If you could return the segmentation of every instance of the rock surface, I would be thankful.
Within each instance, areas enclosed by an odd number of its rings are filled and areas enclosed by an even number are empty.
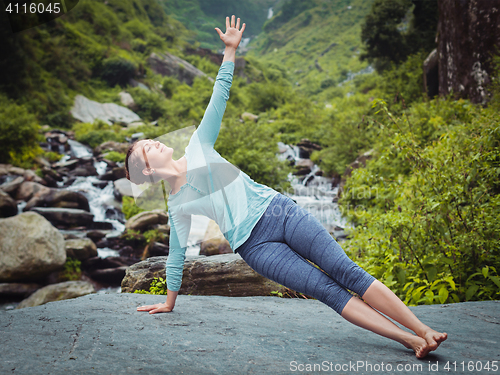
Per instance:
[[[188,62],[178,57],[167,52],[163,54],[152,53],[148,59],[148,61],[154,73],[164,76],[176,76],[180,81],[192,86],[195,77],[204,76],[207,75]]]
[[[0,336],[3,340],[0,355],[0,374],[46,375],[95,374],[112,375],[131,374],[311,374],[316,373],[345,374],[486,374],[495,372],[467,370],[468,362],[485,364],[500,360],[498,349],[498,328],[500,312],[500,303],[496,301],[409,307],[424,323],[447,332],[450,336],[437,350],[422,360],[416,359],[412,351],[395,342],[350,324],[325,305],[315,300],[285,299],[274,297],[257,297],[179,296],[173,313],[152,315],[135,311],[138,306],[163,302],[165,297],[134,294],[93,294],[78,298],[55,302],[32,308],[10,311],[0,311]],[[296,366],[302,364],[321,365],[325,360],[328,371],[299,370]],[[447,372],[443,366],[454,362],[457,366],[455,370]],[[384,372],[379,368],[384,363]]]
[[[0,299],[3,297],[26,297],[33,293],[42,287],[38,284],[34,283],[0,283]]]
[[[45,218],[38,214],[33,212],[29,212],[5,219],[0,219],[0,281],[5,282],[34,280],[47,275],[53,271],[60,269],[64,264],[66,260],[66,253],[64,247],[64,239],[62,234],[55,228]]]
[[[80,209],[60,208],[48,208],[36,207],[31,210],[43,216],[48,220],[54,225],[66,227],[85,226],[92,224],[94,215],[89,212]]]
[[[65,245],[66,255],[79,260],[82,261],[98,255],[97,248],[94,242],[89,238],[83,239],[70,239],[65,241]]]
[[[183,279],[179,294],[205,295],[234,296],[268,296],[273,291],[283,290],[282,286],[260,275],[250,268],[238,254],[222,254],[208,257],[187,257],[184,266]],[[149,290],[151,282],[155,277],[166,278],[165,265],[167,257],[153,257],[128,267],[126,275],[122,282],[122,292],[130,293],[136,290]]]
[[[25,179],[24,177],[20,176],[18,176],[18,177],[11,181],[11,182],[0,185],[0,189],[4,192],[12,195],[24,181]]]
[[[114,141],[107,141],[97,146],[94,150],[94,155],[98,155],[106,152],[113,151],[121,153],[126,154],[130,145],[131,144],[126,143],[122,143]]]
[[[26,181],[21,184],[17,190],[16,197],[17,200],[28,201],[34,196],[38,194],[46,194],[50,192],[50,188],[47,187],[38,183],[29,181]]]
[[[77,95],[75,98],[74,104],[70,112],[74,118],[82,122],[88,123],[92,123],[96,120],[99,119],[109,124],[120,123],[128,124],[136,121],[140,121],[140,117],[136,113],[125,107],[112,103],[99,103],[89,99],[81,95]]]
[[[226,240],[215,221],[210,220],[204,237],[202,242],[200,245],[200,255],[210,256],[220,254],[229,254],[233,253],[233,252],[228,241]]]
[[[18,210],[16,202],[12,199],[10,195],[5,192],[1,190],[0,191],[0,217],[3,218],[9,217],[13,216],[17,214]]]
[[[168,224],[168,214],[164,210],[158,209],[157,210],[147,211],[142,212],[132,217],[126,222],[125,227],[128,230],[134,230],[143,232],[158,224]]]
[[[132,183],[124,177],[113,182],[114,186],[114,194],[116,198],[120,201],[122,200],[123,196],[128,196],[132,197],[134,196],[132,188]]]
[[[43,190],[34,195],[27,203],[23,211],[28,211],[35,207],[44,207],[67,208],[78,209],[88,211],[90,211],[88,200],[82,193],[65,189],[49,188],[49,190]]]
[[[69,281],[65,282],[49,285],[38,290],[20,303],[17,307],[17,309],[42,305],[49,302],[58,301],[80,297],[95,292],[94,286],[90,283],[85,281]]]

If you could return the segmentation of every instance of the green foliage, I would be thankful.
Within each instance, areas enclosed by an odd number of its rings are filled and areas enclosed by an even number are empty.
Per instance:
[[[122,201],[122,211],[125,215],[125,219],[127,220],[141,212],[145,211],[145,210],[137,206],[133,197],[125,196],[123,196]]]
[[[166,280],[160,277],[161,278],[154,278],[150,285],[150,287],[149,291],[141,290],[135,290],[134,293],[141,294],[165,295],[167,295],[167,289]]]
[[[81,266],[81,261],[72,257],[68,257],[64,265],[64,269],[58,274],[59,281],[75,281],[80,279],[82,275]]]
[[[167,14],[171,15],[192,32],[183,38],[192,44],[199,45],[200,47],[215,50],[223,48],[223,44],[213,28],[218,27],[224,30],[226,16],[235,15],[241,17],[242,21],[246,23],[246,27],[245,36],[258,35],[266,18],[268,8],[274,5],[277,0],[242,0],[236,2],[232,0],[166,0],[161,3]]]
[[[100,67],[95,69],[95,73],[108,83],[108,85],[112,87],[118,84],[121,86],[125,86],[131,78],[133,78],[135,75],[136,68],[132,62],[126,59],[116,56],[110,58],[104,59]]]
[[[434,40],[437,27],[438,16],[436,0],[425,1],[415,0],[375,0],[369,13],[366,17],[362,27],[361,38],[365,46],[365,52],[361,55],[361,59],[366,59],[372,63],[379,72],[389,68],[392,63],[399,64],[404,61],[410,54],[414,54],[422,50],[428,54],[435,46]]]
[[[147,121],[154,121],[163,116],[167,117],[169,112],[169,108],[166,101],[164,96],[160,93],[146,90],[139,87],[127,89],[132,96],[138,108],[136,112],[140,117]]]
[[[124,142],[124,135],[121,131],[122,128],[118,125],[109,125],[103,121],[97,119],[93,124],[87,123],[75,123],[72,129],[75,133],[75,139],[79,142],[86,144],[93,148],[94,148],[107,141]]]
[[[54,163],[60,160],[63,156],[63,155],[56,152],[49,151],[45,151],[43,154],[43,157],[48,161],[52,163]]]
[[[409,305],[497,299],[500,295],[500,262],[500,225],[497,219],[500,213],[500,123],[494,110],[474,106],[463,100],[456,101],[439,99],[426,103],[415,104],[399,118],[390,113],[385,102],[379,100],[377,107],[384,116],[379,122],[375,117],[371,124],[379,133],[375,159],[367,163],[367,167],[355,170],[347,181],[341,202],[343,208],[357,225],[346,244],[346,249],[368,272],[379,278]]]
[[[392,64],[391,69],[384,71],[381,75],[381,79],[378,87],[384,99],[391,102],[390,110],[396,111],[411,105],[411,103],[420,101],[424,98],[423,87],[423,77],[422,70],[423,62],[427,56],[423,53],[409,56],[406,61],[398,65]]]
[[[284,191],[289,188],[289,183],[287,180],[287,175],[291,170],[287,163],[278,161],[276,155],[278,151],[277,144],[277,139],[274,138],[271,128],[260,122],[256,123],[250,121],[242,122],[238,120],[227,120],[220,132],[216,146],[217,151],[223,155],[231,163],[247,174],[255,181],[269,186],[280,191]]]
[[[105,154],[104,153],[104,157],[108,160],[115,162],[124,162],[126,157],[127,156],[123,153],[118,152],[114,151],[112,151]]]
[[[165,238],[165,235],[161,232],[156,229],[152,229],[143,233],[143,235],[145,239],[147,244],[151,244],[155,242],[164,242]]]
[[[26,107],[18,105],[4,96],[0,94],[0,100],[3,104],[0,108],[0,143],[3,147],[0,147],[0,163],[10,163],[22,167],[31,167],[33,158],[43,152],[38,145],[37,141],[39,126],[35,116],[29,113]]]

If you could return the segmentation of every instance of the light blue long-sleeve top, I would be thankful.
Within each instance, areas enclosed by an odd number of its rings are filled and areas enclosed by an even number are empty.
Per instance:
[[[176,291],[180,290],[188,236],[191,225],[191,214],[204,215],[215,221],[234,251],[248,239],[252,230],[264,213],[277,192],[269,187],[255,182],[246,174],[225,160],[213,147],[218,136],[232,81],[234,66],[234,62],[224,62],[220,67],[209,104],[199,126],[192,136],[184,154],[187,160],[187,181],[176,194],[169,194],[168,206],[170,229],[170,245],[169,254],[166,264],[166,280],[168,290]]]

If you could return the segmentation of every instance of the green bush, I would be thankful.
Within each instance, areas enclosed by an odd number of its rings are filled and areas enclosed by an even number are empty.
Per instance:
[[[107,82],[109,86],[113,87],[118,84],[121,86],[125,86],[135,75],[136,68],[133,62],[123,58],[115,56],[103,60],[102,65],[98,71],[98,75]]]
[[[118,152],[114,151],[113,151],[106,153],[104,156],[106,159],[115,162],[124,162],[126,157],[127,156],[123,153]]]
[[[0,100],[2,104],[0,108],[0,163],[9,163],[26,168],[31,166],[34,158],[43,152],[37,142],[39,127],[35,116],[28,112],[25,106],[18,105],[11,101],[5,96],[0,93]]]
[[[166,100],[165,96],[160,93],[146,90],[140,87],[136,87],[128,90],[132,96],[138,108],[136,112],[140,117],[147,121],[153,121],[158,119],[161,117],[167,117],[169,112],[169,107]]]
[[[492,109],[473,106],[469,102],[438,99],[414,106],[400,117],[392,115],[383,101],[379,101],[377,107],[385,117],[382,121],[374,121],[373,126],[380,132],[376,150],[377,157],[367,163],[366,168],[356,169],[347,181],[340,204],[356,225],[345,248],[370,273],[381,280],[409,305],[499,299],[500,295],[500,183],[500,124],[497,113]]]
[[[241,122],[237,120],[227,120],[225,125],[221,130],[215,147],[227,160],[244,172],[257,182],[264,184],[284,192],[290,186],[287,177],[291,170],[287,162],[279,162],[276,156],[277,152],[277,139],[273,136],[271,128],[260,123],[256,124],[249,121],[245,122]]]
[[[81,261],[77,259],[70,257],[68,257],[64,265],[64,269],[59,274],[59,281],[71,281],[80,280],[81,276],[82,276],[81,265]]]
[[[127,220],[141,212],[145,211],[146,210],[142,209],[135,204],[135,201],[133,197],[125,196],[122,199],[122,211],[125,215],[125,219]]]
[[[167,295],[167,289],[166,280],[160,277],[161,278],[154,278],[150,285],[150,287],[149,291],[141,290],[135,290],[134,293],[139,294],[144,294],[163,295]]]
[[[75,123],[72,128],[75,133],[75,139],[80,142],[94,148],[107,141],[123,142],[125,136],[120,125],[109,125],[103,121],[97,119],[93,124],[87,123]]]

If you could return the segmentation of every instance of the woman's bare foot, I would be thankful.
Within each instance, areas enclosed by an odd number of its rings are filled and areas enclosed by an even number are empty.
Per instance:
[[[433,351],[437,349],[441,342],[445,341],[447,338],[447,333],[441,333],[434,330],[430,328],[429,328],[423,332],[423,334],[418,335],[422,338],[425,339],[430,349],[430,351]]]
[[[428,345],[425,339],[422,338],[418,336],[412,335],[411,334],[401,343],[406,347],[414,351],[417,358],[424,358],[431,350]]]

